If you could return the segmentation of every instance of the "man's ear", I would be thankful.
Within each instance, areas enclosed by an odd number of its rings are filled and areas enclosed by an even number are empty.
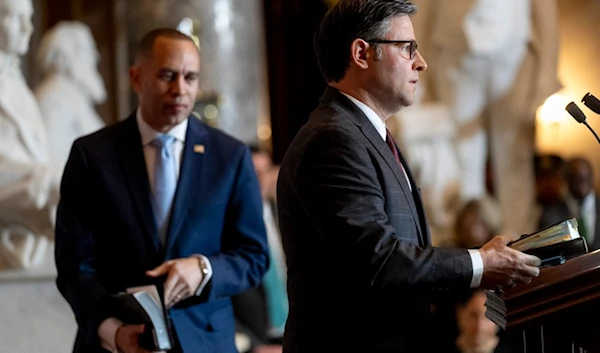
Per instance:
[[[130,67],[129,72],[129,76],[131,85],[134,90],[134,91],[139,93],[141,90],[141,80],[140,67],[135,65]]]
[[[351,61],[355,63],[359,67],[366,70],[369,66],[368,60],[373,53],[369,49],[371,46],[365,40],[358,38],[351,43],[350,51],[351,57]]]

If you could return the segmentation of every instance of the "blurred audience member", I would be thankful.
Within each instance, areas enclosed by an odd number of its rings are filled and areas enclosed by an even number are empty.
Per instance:
[[[491,197],[487,196],[482,198],[471,200],[464,205],[457,215],[454,229],[456,246],[463,248],[477,248],[483,245],[494,236],[500,234],[502,227],[502,217],[499,204]]]
[[[499,327],[485,316],[486,309],[485,305],[486,299],[486,293],[482,290],[475,290],[466,301],[458,304],[455,312],[456,316],[458,336],[455,342],[454,350],[449,350],[445,352],[470,353],[499,353],[518,352],[510,343],[509,338],[499,331]]]
[[[579,232],[586,240],[590,249],[593,250],[600,248],[600,223],[596,221],[600,216],[600,210],[597,206],[600,202],[600,200],[594,189],[594,184],[593,169],[589,161],[581,157],[576,157],[569,160],[566,165],[565,176],[568,192],[564,197],[544,207],[540,219],[539,224],[540,228],[550,225],[569,217],[577,217]]]
[[[252,157],[256,172],[260,183],[263,200],[273,203],[276,201],[276,190],[277,178],[279,171],[279,166],[273,164],[271,156],[266,152],[251,146]]]
[[[566,190],[564,176],[565,162],[560,156],[554,155],[542,155],[535,157],[534,164],[536,183],[536,198],[538,203],[542,208],[542,212],[544,207],[563,200]]]
[[[434,322],[436,329],[440,334],[437,338],[437,351],[447,353],[480,353],[519,352],[511,348],[510,338],[504,333],[500,332],[498,326],[485,316],[486,309],[485,305],[486,297],[484,291],[478,289],[468,293],[465,297],[443,298],[435,309]],[[457,213],[454,228],[454,246],[464,248],[479,248],[502,230],[503,224],[503,219],[500,207],[497,201],[491,196],[469,200]]]
[[[234,297],[233,300],[238,332],[245,334],[250,338],[252,347],[248,352],[257,353],[281,353],[282,349],[281,342],[288,311],[288,306],[286,286],[286,272],[285,257],[281,243],[281,237],[274,213],[276,198],[276,186],[279,167],[273,164],[269,154],[251,145],[253,163],[258,177],[263,199],[263,215],[269,244],[271,264],[260,286],[246,291]]]

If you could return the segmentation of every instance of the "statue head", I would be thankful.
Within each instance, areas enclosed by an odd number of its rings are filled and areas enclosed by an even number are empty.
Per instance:
[[[103,80],[97,69],[99,56],[93,36],[88,26],[82,23],[74,21],[61,21],[43,35],[37,55],[37,63],[44,77],[55,74],[59,74],[70,78],[79,86],[94,103],[102,103],[106,98],[106,92]]]
[[[33,11],[31,0],[0,0],[0,51],[11,54],[15,54],[20,56],[26,54],[28,50],[29,42],[33,29],[32,19]]]

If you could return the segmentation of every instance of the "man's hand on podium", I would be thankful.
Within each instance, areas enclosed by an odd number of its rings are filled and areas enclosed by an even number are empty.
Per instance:
[[[499,286],[504,287],[514,287],[520,284],[526,284],[530,283],[532,279],[538,276],[540,272],[539,268],[541,261],[538,257],[526,254],[508,247],[507,244],[516,239],[514,236],[504,235],[500,235],[495,237],[485,244],[479,250],[483,263],[483,275],[480,287],[487,289],[497,289]]]

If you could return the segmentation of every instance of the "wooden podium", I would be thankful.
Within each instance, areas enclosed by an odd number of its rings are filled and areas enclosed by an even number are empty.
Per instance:
[[[572,353],[600,353],[600,250],[568,260],[564,264],[542,269],[539,276],[528,285],[502,291],[487,291],[486,316],[511,335],[516,341],[521,341],[524,353]]]

